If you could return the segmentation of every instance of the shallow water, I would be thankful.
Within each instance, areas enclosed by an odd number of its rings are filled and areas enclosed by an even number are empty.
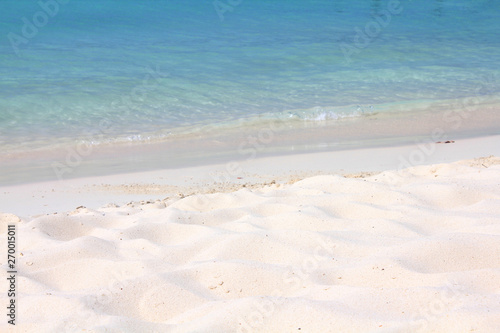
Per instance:
[[[234,1],[204,2],[168,1],[48,1],[45,12],[38,2],[9,0],[1,3],[4,9],[0,14],[0,60],[0,144],[5,157],[24,150],[59,147],[83,141],[97,146],[104,143],[165,141],[184,135],[203,136],[207,129],[234,130],[250,128],[262,120],[275,119],[291,121],[290,126],[296,126],[297,122],[322,124],[348,117],[362,121],[372,114],[386,113],[394,115],[422,110],[422,104],[455,101],[449,108],[454,108],[470,97],[496,103],[500,94],[500,3],[496,1],[334,1]]]

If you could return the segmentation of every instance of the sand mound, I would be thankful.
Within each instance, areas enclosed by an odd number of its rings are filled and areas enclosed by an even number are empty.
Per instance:
[[[117,207],[112,205],[96,210],[80,208],[72,212],[38,217],[25,222],[8,213],[0,215],[1,225],[16,223],[18,239],[18,267],[19,308],[17,330],[42,332],[71,331],[245,332],[424,331],[471,331],[494,332],[500,329],[500,159],[491,157],[486,159],[384,172],[360,178],[346,178],[339,176],[316,176],[283,186],[273,185],[258,189],[242,189],[236,192],[192,195],[173,202],[160,201]]]

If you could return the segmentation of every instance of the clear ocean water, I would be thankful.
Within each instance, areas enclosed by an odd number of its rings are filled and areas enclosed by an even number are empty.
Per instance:
[[[345,117],[359,117],[372,112],[409,112],[418,102],[458,99],[474,96],[498,96],[500,92],[500,0],[436,0],[430,1],[352,0],[277,0],[273,1],[227,0],[213,1],[169,0],[53,0],[49,1],[5,0],[0,3],[0,145],[4,152],[44,147],[87,138],[97,145],[102,142],[160,140],[181,133],[198,133],[203,126],[240,125],[265,117],[308,122],[332,121]]]

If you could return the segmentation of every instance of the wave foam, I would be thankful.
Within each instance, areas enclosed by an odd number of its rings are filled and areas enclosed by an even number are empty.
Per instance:
[[[312,108],[306,109],[301,109],[288,112],[288,117],[308,121],[319,121],[336,120],[344,118],[356,117],[365,115],[373,113],[374,109],[372,105],[367,106],[355,105],[357,106],[335,107],[325,107],[317,106]]]

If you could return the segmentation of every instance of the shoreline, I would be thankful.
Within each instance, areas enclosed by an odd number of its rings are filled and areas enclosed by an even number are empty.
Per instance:
[[[97,208],[110,203],[121,205],[131,201],[145,201],[171,197],[178,197],[205,192],[224,192],[236,190],[244,186],[256,187],[272,183],[283,184],[319,174],[348,174],[381,172],[387,170],[399,170],[414,166],[446,163],[494,155],[500,157],[500,136],[491,136],[456,140],[449,144],[432,142],[386,147],[367,148],[275,156],[261,156],[241,161],[236,160],[199,166],[164,169],[139,172],[76,178],[57,181],[36,182],[0,187],[0,211],[26,217],[41,214],[69,211],[79,206]]]
[[[415,143],[428,144],[438,141],[465,139],[500,134],[500,113],[497,105],[493,103],[478,103],[467,106],[464,100],[462,107],[457,109],[448,109],[437,104],[424,104],[423,109],[432,108],[432,112],[400,114],[378,113],[326,122],[292,122],[273,120],[263,120],[252,127],[244,127],[223,131],[212,129],[206,132],[182,136],[177,139],[158,142],[141,143],[90,145],[84,141],[64,145],[57,149],[49,149],[3,154],[0,169],[0,185],[7,185],[104,175],[197,166],[253,159],[257,157],[284,156],[292,154],[330,152],[345,150],[399,146]]]

